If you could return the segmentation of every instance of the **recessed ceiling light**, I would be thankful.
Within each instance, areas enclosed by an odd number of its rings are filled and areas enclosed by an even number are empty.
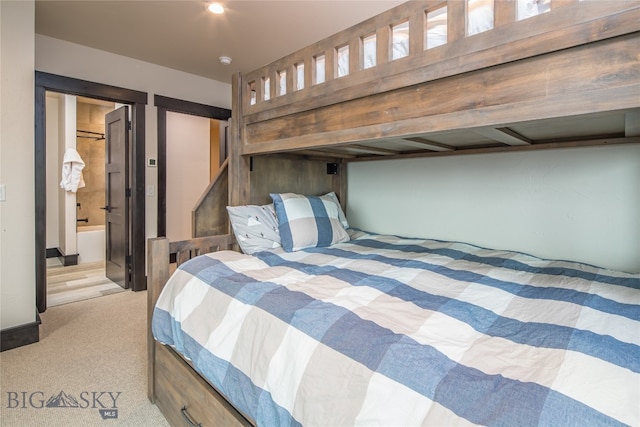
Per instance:
[[[224,7],[219,3],[212,3],[208,6],[208,10],[213,13],[216,14],[223,14],[224,12]]]

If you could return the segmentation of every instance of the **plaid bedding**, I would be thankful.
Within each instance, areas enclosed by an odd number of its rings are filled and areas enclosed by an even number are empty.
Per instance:
[[[518,253],[483,249],[465,244],[385,236],[350,230],[352,240],[329,247],[286,253],[281,249],[248,255],[227,251],[197,257],[182,265],[170,279],[155,307],[152,326],[155,338],[182,353],[233,405],[262,425],[344,426],[349,425],[463,425],[548,426],[640,425],[640,275],[609,271],[571,262],[547,261]]]

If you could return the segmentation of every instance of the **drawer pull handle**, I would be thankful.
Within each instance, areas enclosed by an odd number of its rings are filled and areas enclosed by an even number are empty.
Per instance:
[[[194,422],[189,414],[188,414],[186,405],[181,408],[181,412],[183,417],[191,427],[202,427],[202,425],[203,424]]]

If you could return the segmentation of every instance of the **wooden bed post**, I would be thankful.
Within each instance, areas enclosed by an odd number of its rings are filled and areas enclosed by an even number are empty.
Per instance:
[[[229,149],[230,153],[229,172],[229,205],[234,206],[243,205],[248,203],[250,199],[250,160],[248,156],[241,156],[244,145],[244,132],[240,125],[243,112],[243,94],[245,90],[242,75],[238,73],[232,76],[232,110],[233,112],[230,123],[230,136]]]
[[[147,295],[147,322],[148,338],[147,342],[148,352],[148,397],[151,402],[155,404],[155,380],[154,376],[155,362],[155,341],[151,329],[151,322],[154,308],[160,292],[167,281],[169,276],[169,240],[165,237],[148,239],[148,272]]]
[[[348,198],[347,189],[347,164],[344,162],[339,162],[338,167],[337,176],[335,177],[336,181],[334,183],[334,191],[338,197],[341,207],[346,215]]]

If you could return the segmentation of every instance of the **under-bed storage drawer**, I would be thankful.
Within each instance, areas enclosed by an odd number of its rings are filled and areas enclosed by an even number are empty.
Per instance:
[[[156,404],[172,426],[249,426],[252,425],[228,404],[206,381],[190,368],[188,364],[172,351],[165,346],[155,343],[156,349],[155,380]]]

